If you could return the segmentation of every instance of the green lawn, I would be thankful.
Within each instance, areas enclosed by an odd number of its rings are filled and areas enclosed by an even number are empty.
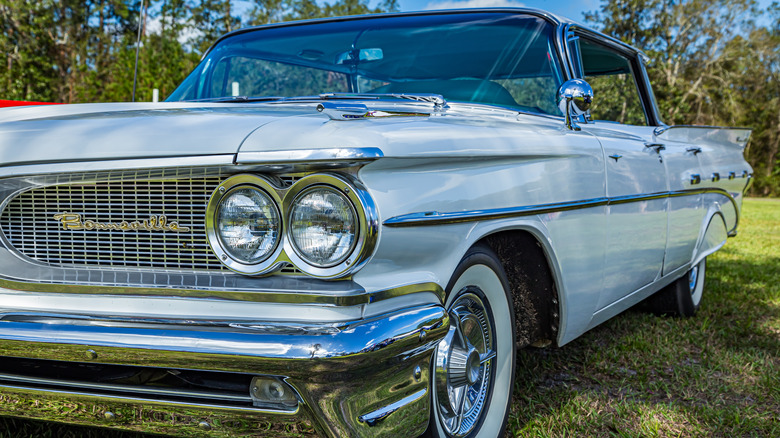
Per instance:
[[[739,235],[728,242],[725,248],[708,259],[706,287],[703,304],[697,316],[690,319],[660,318],[636,311],[629,311],[602,325],[562,348],[530,349],[519,352],[514,400],[507,435],[524,437],[575,436],[621,436],[631,437],[678,436],[763,437],[780,436],[780,200],[751,199],[746,201]],[[105,430],[71,427],[49,423],[0,418],[0,437],[106,437]],[[116,433],[111,436],[125,438],[143,435]]]
[[[780,435],[780,200],[749,199],[745,203],[739,235],[708,260],[704,299],[697,315],[689,319],[657,317],[637,311],[629,311],[607,322],[560,349],[527,350],[519,353],[514,401],[507,435],[525,437],[578,436],[662,437],[673,436],[767,437]]]

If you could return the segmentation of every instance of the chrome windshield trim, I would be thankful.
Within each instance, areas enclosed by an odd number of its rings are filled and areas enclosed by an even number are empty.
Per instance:
[[[201,58],[201,61],[222,41],[228,38],[245,33],[283,27],[303,26],[307,25],[327,23],[335,23],[347,21],[378,19],[397,17],[403,17],[433,15],[466,14],[493,13],[505,13],[524,14],[544,19],[554,25],[557,25],[563,22],[568,22],[555,15],[543,10],[530,8],[498,8],[452,9],[444,10],[400,12],[393,12],[376,14],[360,15],[353,15],[334,17],[309,19],[260,25],[236,30],[223,35],[214,42],[204,53]]]
[[[396,216],[386,220],[383,225],[390,227],[424,226],[509,218],[589,208],[601,206],[639,202],[657,199],[695,195],[708,193],[719,194],[728,198],[735,210],[735,224],[728,234],[731,238],[735,235],[739,220],[739,208],[734,195],[724,189],[716,188],[702,188],[700,189],[690,189],[613,197],[603,197],[574,201],[503,208],[440,213],[436,211],[422,212]]]

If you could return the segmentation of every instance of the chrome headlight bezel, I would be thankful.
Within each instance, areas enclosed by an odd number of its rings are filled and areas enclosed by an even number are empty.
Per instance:
[[[302,272],[314,277],[331,279],[347,277],[367,263],[374,251],[379,235],[379,217],[376,205],[366,189],[354,176],[347,174],[325,173],[317,173],[303,177],[287,189],[282,183],[271,178],[253,174],[241,174],[230,177],[217,186],[211,197],[207,206],[205,223],[207,239],[212,250],[225,266],[235,272],[247,275],[260,275],[272,273],[289,262]],[[288,223],[292,208],[292,204],[299,196],[317,187],[326,187],[340,194],[349,202],[356,217],[356,230],[355,241],[350,251],[335,264],[323,267],[310,263],[296,251],[294,242],[290,236]],[[263,260],[255,264],[248,264],[234,259],[224,248],[217,231],[217,216],[222,200],[231,193],[245,187],[251,187],[263,192],[271,198],[280,214],[280,237],[273,252]]]
[[[309,275],[326,278],[333,278],[342,277],[362,267],[368,260],[374,249],[378,237],[379,227],[379,220],[376,206],[365,188],[356,179],[341,175],[326,173],[319,173],[307,176],[296,182],[285,195],[282,209],[285,216],[285,224],[289,223],[294,202],[310,191],[320,187],[328,188],[338,193],[348,201],[356,218],[356,227],[355,240],[350,251],[335,263],[327,266],[318,266],[306,260],[295,245],[290,233],[290,227],[285,227],[284,239],[287,257],[299,269]]]
[[[320,268],[329,268],[340,264],[349,258],[356,248],[360,232],[360,225],[357,213],[351,200],[335,187],[326,185],[314,184],[306,187],[295,196],[290,203],[287,219],[288,227],[285,234],[288,238],[290,243],[290,247],[297,256],[308,264]],[[332,261],[325,263],[318,263],[310,258],[295,240],[294,215],[302,199],[309,195],[315,191],[322,191],[329,192],[336,195],[345,203],[354,222],[354,229],[352,232],[352,240],[346,252]]]
[[[212,250],[224,265],[230,269],[241,274],[256,275],[272,272],[283,265],[283,260],[279,259],[283,249],[285,227],[285,216],[280,207],[282,200],[277,189],[269,180],[257,175],[243,174],[231,177],[222,182],[214,191],[207,206],[205,225],[208,242]],[[236,259],[226,250],[217,230],[218,224],[218,216],[223,200],[234,192],[247,188],[255,190],[270,198],[279,218],[279,235],[276,240],[274,249],[264,258],[255,263],[248,263]]]

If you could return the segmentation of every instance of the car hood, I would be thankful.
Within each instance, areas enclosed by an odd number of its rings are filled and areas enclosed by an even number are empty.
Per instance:
[[[235,154],[246,137],[256,129],[274,120],[317,112],[311,109],[290,106],[270,108],[226,104],[112,103],[23,107],[0,110],[0,162],[5,166],[43,162],[54,163],[58,162]]]
[[[407,116],[378,116],[355,120],[332,120],[326,115],[317,111],[317,102],[285,102],[281,103],[134,103],[88,104],[11,108],[0,111],[0,166],[14,166],[31,164],[218,155],[236,155],[231,160],[240,164],[262,162],[267,152],[278,158],[279,152],[318,149],[377,148],[384,157],[504,155],[524,147],[517,138],[528,140],[538,138],[548,144],[563,135],[561,122],[537,116],[519,116],[514,111],[454,105],[443,113],[434,113],[432,105],[393,104],[390,110],[411,114]],[[387,111],[389,107],[374,108],[367,102],[371,110]]]

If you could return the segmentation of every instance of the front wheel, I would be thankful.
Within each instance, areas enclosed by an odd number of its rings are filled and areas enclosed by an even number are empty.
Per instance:
[[[487,247],[478,245],[469,250],[456,269],[447,288],[446,308],[450,318],[450,327],[448,333],[438,346],[433,367],[432,410],[427,435],[437,437],[477,437],[492,438],[502,436],[505,428],[511,400],[514,376],[515,352],[514,314],[506,275],[496,255]]]

